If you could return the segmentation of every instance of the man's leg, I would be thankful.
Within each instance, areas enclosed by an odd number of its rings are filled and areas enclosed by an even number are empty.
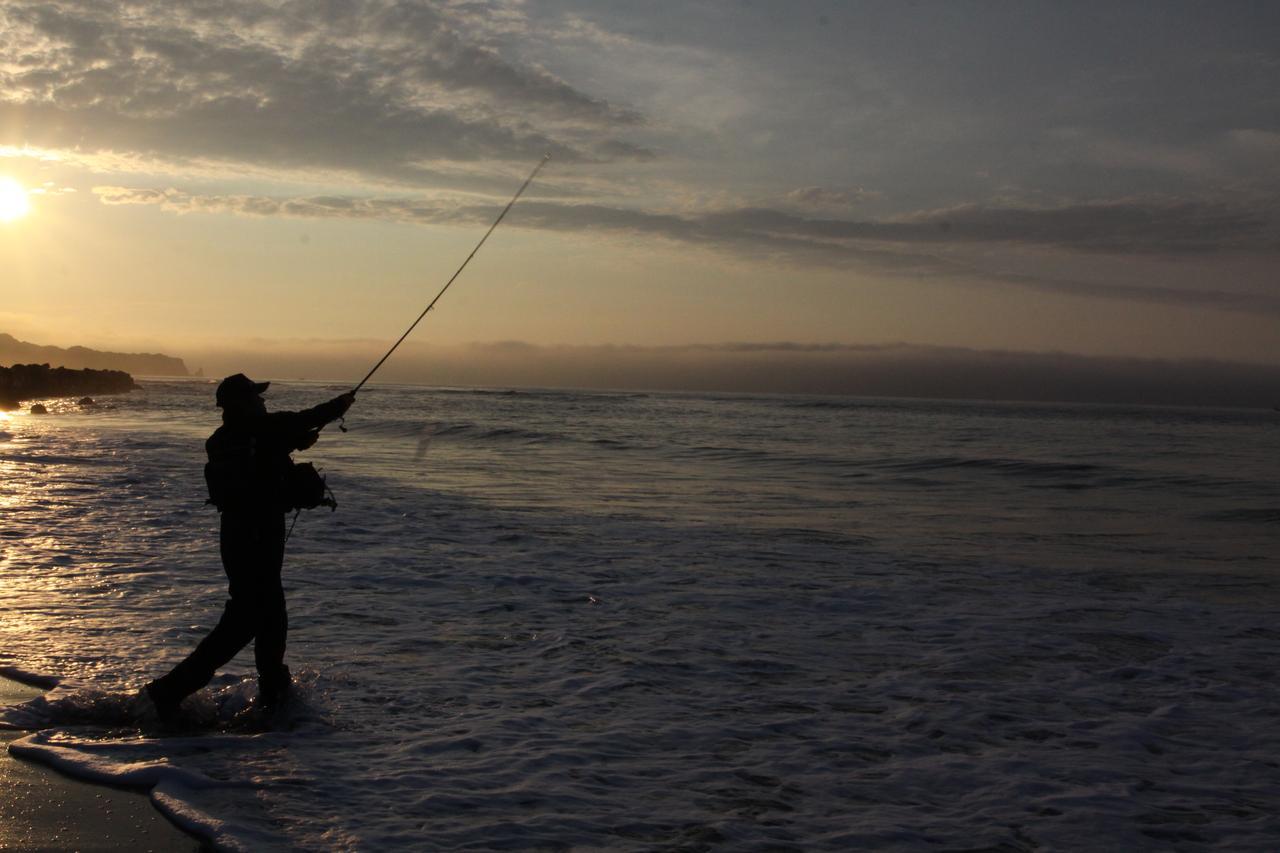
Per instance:
[[[254,616],[244,604],[233,598],[227,601],[220,621],[210,633],[199,643],[194,651],[168,674],[150,683],[146,689],[159,710],[172,711],[187,696],[208,684],[218,669],[231,660],[254,636]]]
[[[287,629],[287,613],[283,590],[277,576],[274,590],[263,590],[255,635],[255,661],[259,677],[260,693],[266,702],[282,699],[290,684],[290,672],[283,662],[286,645]]]
[[[172,715],[184,698],[207,684],[219,668],[231,660],[253,637],[261,620],[255,603],[252,586],[255,580],[255,555],[261,551],[256,545],[260,535],[248,516],[225,511],[221,518],[219,542],[221,560],[228,579],[230,596],[219,622],[212,632],[202,640],[191,654],[168,674],[148,684],[146,689],[162,716]]]
[[[258,583],[255,590],[256,620],[255,629],[255,662],[259,677],[260,695],[268,704],[283,699],[290,683],[290,672],[283,662],[286,646],[288,624],[286,604],[281,578],[284,553],[284,517],[282,513],[268,523],[264,519],[256,576]]]

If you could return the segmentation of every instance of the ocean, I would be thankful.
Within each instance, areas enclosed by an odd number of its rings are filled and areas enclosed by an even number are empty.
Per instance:
[[[302,513],[289,541],[285,572],[296,695],[285,712],[265,720],[247,707],[256,687],[248,650],[188,704],[180,730],[162,730],[133,716],[136,690],[183,658],[218,618],[226,593],[217,553],[217,511],[203,505],[203,441],[219,422],[209,381],[153,381],[91,409],[53,400],[48,417],[0,414],[0,672],[49,687],[44,697],[0,712],[5,724],[31,730],[13,751],[89,780],[146,787],[159,810],[220,850],[1274,850],[1280,847],[1280,625],[1280,414],[1263,411],[777,396],[368,386],[345,421],[298,458],[322,468],[340,506]],[[313,406],[344,389],[319,382],[275,382],[267,395],[271,409]]]

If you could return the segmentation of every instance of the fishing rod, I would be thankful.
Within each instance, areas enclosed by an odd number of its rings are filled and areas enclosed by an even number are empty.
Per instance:
[[[545,165],[551,158],[551,153],[546,153],[488,229],[475,247],[442,288],[409,327],[355,387],[349,393],[354,396],[368,381],[430,311],[459,276]],[[299,507],[284,537],[284,544],[288,541],[301,511]],[[345,417],[339,417],[339,429],[346,433]],[[312,470],[313,474],[323,487],[324,481]],[[336,509],[336,503],[329,504]]]
[[[458,277],[477,253],[551,157],[547,152],[504,208],[476,246],[453,275],[410,326],[372,368],[350,393],[354,394],[360,390],[430,311]]]

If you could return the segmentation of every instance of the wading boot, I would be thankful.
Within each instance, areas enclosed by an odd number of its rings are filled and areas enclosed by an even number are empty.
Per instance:
[[[153,681],[144,686],[144,692],[155,709],[157,718],[160,723],[167,725],[174,723],[178,718],[180,711],[180,699],[175,699],[166,693],[158,681]]]
[[[274,710],[284,705],[288,700],[291,690],[291,673],[287,666],[281,665],[277,672],[268,677],[260,674],[259,683],[258,704],[265,709]]]

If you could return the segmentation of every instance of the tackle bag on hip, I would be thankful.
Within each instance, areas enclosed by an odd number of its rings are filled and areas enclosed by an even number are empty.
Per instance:
[[[336,509],[336,501],[327,486],[325,479],[311,463],[293,463],[285,472],[283,486],[283,502],[286,509],[312,509],[321,506],[328,506],[332,509]]]

